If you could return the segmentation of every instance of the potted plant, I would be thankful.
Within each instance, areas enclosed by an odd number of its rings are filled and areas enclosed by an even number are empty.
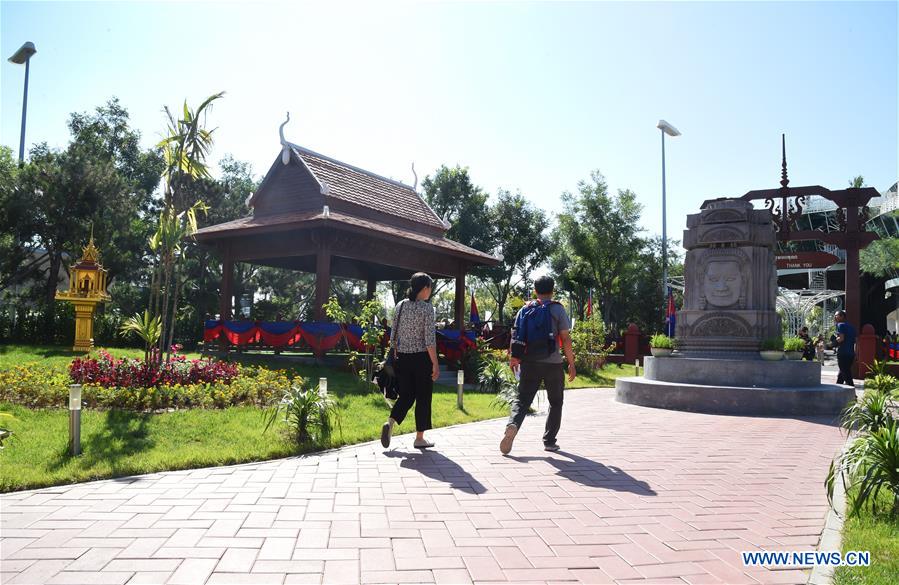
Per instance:
[[[801,360],[805,346],[805,341],[798,337],[790,337],[784,340],[783,344],[786,357],[789,360]]]
[[[675,341],[664,334],[654,334],[650,340],[650,348],[653,357],[667,357],[671,355],[675,348]]]
[[[783,359],[783,354],[784,342],[782,338],[778,337],[763,340],[760,349],[760,354],[762,359],[770,361],[778,361]]]

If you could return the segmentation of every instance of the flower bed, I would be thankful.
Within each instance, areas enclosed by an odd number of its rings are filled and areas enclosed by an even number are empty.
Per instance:
[[[68,369],[72,383],[83,384],[93,384],[107,388],[147,388],[163,386],[223,383],[230,384],[238,375],[238,365],[210,359],[198,359],[188,360],[184,355],[176,355],[169,361],[158,365],[137,359],[129,358],[115,358],[105,351],[99,351],[99,358],[75,358]]]
[[[105,387],[95,378],[83,377],[82,398],[84,406],[90,408],[120,408],[142,411],[176,408],[223,408],[235,405],[263,405],[281,396],[290,383],[299,383],[298,376],[288,372],[261,367],[232,364],[222,364],[230,369],[228,380],[191,382],[188,374],[186,383],[160,381],[159,386],[115,386]],[[69,375],[63,372],[49,370],[38,363],[29,363],[0,371],[0,402],[7,402],[31,408],[44,408],[63,407],[67,404],[70,380]],[[82,365],[80,369],[88,371],[83,376],[93,375],[93,368]],[[191,371],[187,366],[179,366]]]

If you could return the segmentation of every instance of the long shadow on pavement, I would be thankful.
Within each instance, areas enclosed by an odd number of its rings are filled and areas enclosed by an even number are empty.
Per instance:
[[[506,458],[519,462],[545,461],[559,470],[557,475],[569,480],[586,486],[633,493],[638,495],[653,496],[658,494],[644,481],[638,480],[617,467],[604,465],[589,459],[564,451],[559,450],[554,455],[560,455],[568,459],[563,459],[553,456],[528,456],[518,457],[510,455]]]
[[[482,494],[487,492],[487,488],[477,480],[468,472],[458,464],[436,451],[407,452],[395,451],[384,452],[385,456],[393,458],[401,458],[400,467],[415,470],[423,475],[436,480],[449,483],[451,488],[471,494]]]

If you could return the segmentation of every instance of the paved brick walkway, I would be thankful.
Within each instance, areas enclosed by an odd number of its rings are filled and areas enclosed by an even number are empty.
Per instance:
[[[396,438],[389,453],[371,443],[316,456],[229,467],[165,473],[10,494],[2,496],[2,583],[485,583],[489,582],[680,583],[801,583],[808,577],[804,570],[744,569],[738,556],[741,550],[814,550],[828,508],[822,484],[830,459],[843,442],[839,430],[822,420],[770,419],[713,416],[642,408],[614,403],[612,390],[568,392],[560,442],[564,451],[552,454],[541,450],[542,417],[529,417],[509,458],[497,453],[503,421],[491,421],[432,432],[438,449],[423,453],[411,448],[411,435]]]

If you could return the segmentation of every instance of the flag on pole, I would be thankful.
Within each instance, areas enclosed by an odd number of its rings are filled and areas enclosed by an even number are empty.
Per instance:
[[[676,317],[675,304],[671,287],[668,287],[668,298],[665,321],[666,325],[666,332],[667,336],[673,338],[675,335],[675,323]]]
[[[588,318],[592,316],[593,311],[592,294],[592,289],[591,289],[588,294],[588,300],[587,304],[586,315]]]
[[[471,296],[470,317],[470,322],[473,324],[480,324],[481,320],[480,319],[478,310],[475,298],[473,291]]]

